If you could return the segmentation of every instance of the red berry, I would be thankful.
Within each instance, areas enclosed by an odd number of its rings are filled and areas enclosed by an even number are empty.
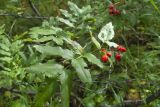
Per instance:
[[[120,51],[122,46],[118,46],[117,49],[119,51]]]
[[[110,57],[112,56],[112,53],[111,52],[107,52],[107,56]]]
[[[116,14],[117,9],[115,8],[112,10],[114,15]]]
[[[108,60],[108,56],[106,54],[102,56],[101,59],[102,62],[107,62]]]
[[[117,49],[118,51],[122,52],[126,52],[126,48],[122,46],[118,46]]]
[[[114,14],[116,15],[120,15],[120,10],[115,10]]]
[[[111,15],[115,13],[114,12],[113,10],[109,10],[109,14]]]
[[[118,55],[117,53],[115,57],[117,61],[120,61],[122,56],[120,56],[122,55],[118,53]]]
[[[109,7],[109,9],[113,10],[115,8],[113,4],[110,4]]]
[[[122,47],[121,50],[121,52],[126,52],[126,48]]]

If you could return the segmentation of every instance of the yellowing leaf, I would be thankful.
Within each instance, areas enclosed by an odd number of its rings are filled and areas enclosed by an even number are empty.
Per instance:
[[[111,22],[108,23],[103,27],[102,28],[99,34],[98,33],[98,38],[103,42],[111,40],[114,36],[114,32],[113,28],[114,28]]]

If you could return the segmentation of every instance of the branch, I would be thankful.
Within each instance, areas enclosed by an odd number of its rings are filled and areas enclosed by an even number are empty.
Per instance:
[[[32,2],[31,0],[28,0],[28,2],[30,6],[33,11],[37,16],[41,16],[40,12],[38,10]]]
[[[10,89],[6,88],[0,88],[0,94],[2,94],[6,91],[9,91],[13,93],[20,94],[24,93],[32,96],[36,94],[36,93],[37,92],[33,91],[22,92],[18,90],[13,88]]]
[[[10,37],[12,35],[12,31],[14,27],[14,25],[15,25],[17,20],[15,19],[12,24],[10,28],[10,30],[8,34]]]
[[[2,16],[8,17],[6,16],[11,17],[19,18],[32,19],[49,19],[49,17],[43,16],[24,16],[12,14],[5,13],[7,14],[0,14],[0,18]]]

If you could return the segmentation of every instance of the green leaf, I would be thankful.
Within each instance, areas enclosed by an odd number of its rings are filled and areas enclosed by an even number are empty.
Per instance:
[[[62,54],[62,57],[66,59],[72,59],[74,55],[75,54],[71,51],[67,49],[62,50],[64,51],[64,54]]]
[[[20,49],[25,45],[21,42],[23,41],[18,40],[14,42],[13,42],[10,47],[10,51],[14,54],[20,51]]]
[[[36,96],[35,97],[35,101],[34,99],[35,102],[34,107],[44,107],[44,105],[55,93],[58,86],[58,84],[56,80],[55,79],[51,79],[53,80],[50,80],[46,86],[44,86],[41,88],[40,89]]]
[[[33,42],[44,42],[48,41],[53,40],[56,44],[61,45],[63,44],[63,39],[61,37],[49,36],[45,37],[47,36],[43,37],[39,39],[33,40]]]
[[[13,71],[9,68],[6,67],[2,68],[6,71]],[[2,72],[2,71],[1,70],[1,72]]]
[[[70,80],[68,71],[64,71],[60,76],[61,85],[61,89],[62,103],[62,107],[69,107],[69,97],[70,93],[69,88],[69,78]]]
[[[11,107],[27,107],[25,103],[24,102],[20,100],[17,100],[13,102],[12,103]]]
[[[95,107],[96,105],[94,100],[96,95],[97,94],[93,93],[88,95],[83,99],[83,102],[85,106],[86,107]]]
[[[28,67],[25,69],[33,73],[40,74],[40,75],[43,74],[47,76],[48,77],[57,77],[63,70],[63,66],[59,64],[50,63],[47,63],[43,64],[39,64],[33,65],[29,67]]]
[[[21,94],[17,95],[19,96],[19,99],[17,99],[11,102],[11,107],[30,107],[28,103],[28,101],[27,96],[23,95],[19,95]]]
[[[114,94],[115,100],[118,104],[122,104],[122,100],[123,100],[121,95],[116,93],[114,89],[111,87],[111,89]]]
[[[6,45],[6,47],[10,47],[11,44],[8,38],[4,36],[5,37],[0,38],[1,42],[1,43]]]
[[[6,51],[9,51],[9,48],[4,44],[0,43],[1,50],[2,49]]]
[[[2,35],[3,34],[5,30],[4,27],[6,25],[1,25],[0,28],[0,35]]]
[[[71,51],[67,49],[62,49],[61,47],[57,47],[45,46],[35,45],[34,48],[35,46],[36,50],[43,54],[47,55],[60,56],[66,59],[72,59],[74,57],[74,53]]]
[[[30,29],[30,31],[31,29],[30,34],[34,34],[47,35],[56,34],[56,32],[50,29],[46,29],[38,27],[33,27],[35,28]]]
[[[47,35],[58,34],[56,33],[62,31],[62,29],[54,27],[51,27],[50,29],[39,27],[34,27],[30,29],[30,33],[28,33],[32,35],[30,36],[35,35]]]
[[[3,51],[5,50],[0,50],[0,54],[3,55],[7,56],[11,56],[11,53],[9,52]]]
[[[69,11],[61,9],[60,8],[61,13],[72,22],[76,22],[76,20],[71,16],[73,15],[67,12]]]
[[[68,13],[68,11],[66,10],[60,9],[61,13],[67,18],[72,18],[72,14]]]
[[[91,83],[92,81],[91,75],[88,69],[86,69],[84,68],[88,66],[87,65],[83,59],[84,58],[80,58],[76,59],[73,59],[72,61],[72,65],[75,69],[78,75],[82,82],[87,83]]]
[[[4,61],[8,63],[10,63],[12,59],[11,57],[2,57],[1,59],[0,57],[0,61]]]
[[[63,18],[57,17],[58,20],[63,23],[70,27],[74,27],[74,24],[72,23],[68,20]]]
[[[86,15],[90,13],[91,11],[92,13],[92,9],[90,5],[86,6],[82,8],[81,8],[83,16],[84,15]]]
[[[63,38],[61,37],[53,37],[52,41],[53,40],[57,45],[63,45]]]
[[[98,49],[101,49],[101,46],[99,42],[92,36],[91,39],[92,41]]]
[[[100,67],[101,68],[103,68],[103,65],[101,61],[97,58],[95,57],[97,56],[92,55],[94,54],[88,53],[84,55],[85,59],[86,57],[88,61]]]
[[[160,12],[160,11],[155,2],[153,1],[155,0],[150,0],[151,3],[158,12],[159,14]]]
[[[64,42],[65,41],[69,44],[74,48],[74,51],[75,49],[77,54],[81,54],[83,50],[82,46],[77,42],[72,40],[69,38],[64,37],[63,40],[64,38]]]
[[[46,36],[48,37],[45,36],[39,39],[34,40],[34,42],[45,42],[53,39],[53,36]]]
[[[77,5],[72,2],[68,1],[68,4],[70,9],[74,14],[75,16],[79,16],[82,12],[82,11]]]
[[[94,99],[90,100],[87,102],[86,102],[85,106],[88,107],[96,107],[96,104],[94,100],[92,100]]]

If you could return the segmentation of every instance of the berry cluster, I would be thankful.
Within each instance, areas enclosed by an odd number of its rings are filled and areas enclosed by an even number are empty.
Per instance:
[[[120,61],[122,57],[121,52],[126,52],[126,48],[122,46],[118,46],[116,49],[115,53],[115,57],[116,61]],[[102,48],[101,51],[102,55],[101,60],[103,62],[107,62],[110,56],[111,58],[112,54],[114,51],[112,52],[109,51],[109,52],[104,48]]]
[[[109,7],[109,14],[112,15],[120,15],[121,14],[120,10],[116,9],[114,5],[112,4],[110,4]]]

